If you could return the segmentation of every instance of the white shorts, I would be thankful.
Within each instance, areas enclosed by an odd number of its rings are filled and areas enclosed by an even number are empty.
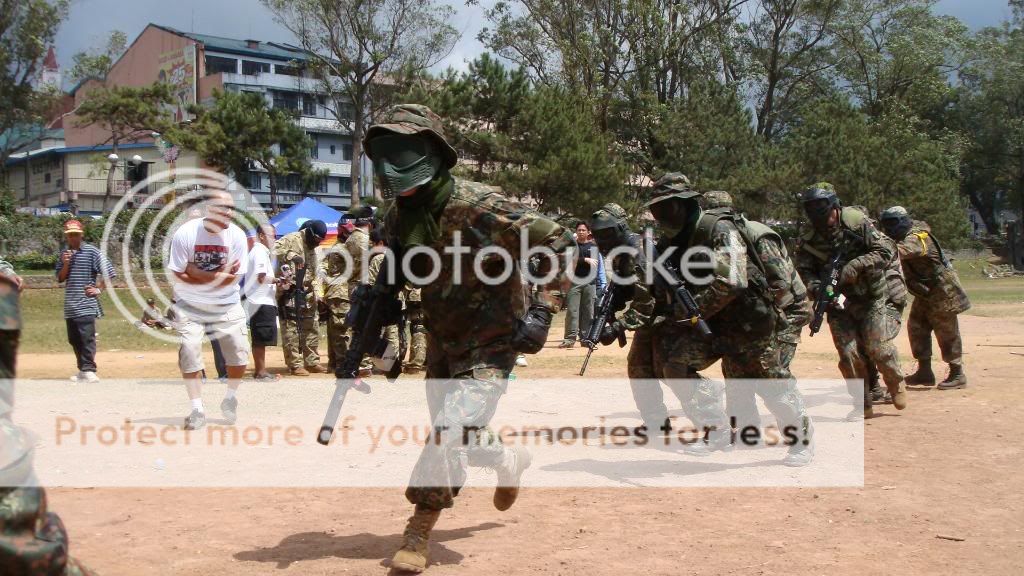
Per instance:
[[[207,307],[199,310],[179,301],[174,307],[175,317],[174,325],[180,335],[179,366],[182,373],[194,373],[204,369],[202,350],[202,343],[205,336],[218,340],[227,366],[247,366],[249,357],[248,318],[241,304],[237,303],[212,312]]]

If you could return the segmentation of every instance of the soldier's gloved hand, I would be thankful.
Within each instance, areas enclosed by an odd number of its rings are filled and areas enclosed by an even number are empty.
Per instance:
[[[852,285],[856,283],[858,277],[857,270],[850,266],[845,266],[840,275],[840,285],[848,286]]]
[[[515,351],[532,354],[539,352],[546,342],[551,323],[552,316],[549,310],[542,306],[535,305],[531,307],[520,321],[515,335],[512,340],[512,345]]]
[[[621,336],[625,334],[626,328],[620,321],[617,320],[608,324],[603,328],[598,341],[603,345],[607,346],[618,340]]]

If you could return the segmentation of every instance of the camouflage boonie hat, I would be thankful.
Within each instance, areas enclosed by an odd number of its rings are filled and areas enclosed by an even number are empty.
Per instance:
[[[675,172],[671,172],[663,175],[655,181],[648,201],[644,206],[649,207],[657,203],[671,198],[690,199],[700,196],[700,193],[693,189],[689,179],[681,173]]]
[[[725,191],[710,191],[703,194],[701,200],[701,205],[704,210],[710,210],[718,208],[730,208],[734,207],[733,200],[730,194]]]
[[[433,136],[440,146],[446,168],[453,168],[457,162],[457,154],[454,148],[447,142],[440,117],[426,106],[417,104],[400,104],[392,107],[380,118],[378,122],[369,127],[363,139],[363,146],[372,160],[367,143],[373,138],[385,132],[413,135],[423,133]]]
[[[608,203],[592,214],[590,226],[592,230],[596,230],[620,226],[625,224],[627,215],[625,211],[620,205],[613,203]]]
[[[884,210],[880,216],[880,220],[909,218],[909,213],[903,206],[894,206]]]

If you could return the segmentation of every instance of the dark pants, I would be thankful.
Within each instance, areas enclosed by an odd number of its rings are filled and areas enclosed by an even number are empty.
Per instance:
[[[95,329],[96,316],[84,316],[76,318],[66,319],[68,341],[75,352],[78,370],[82,372],[96,372],[97,368],[95,361],[96,348]]]

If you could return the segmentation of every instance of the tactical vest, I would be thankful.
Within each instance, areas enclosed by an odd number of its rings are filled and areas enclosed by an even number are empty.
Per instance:
[[[759,234],[777,234],[765,225],[753,226],[730,208],[716,208],[703,213],[697,222],[690,246],[709,246],[716,226],[722,219],[733,223],[744,242],[747,255],[747,289],[717,314],[708,320],[715,337],[717,351],[724,353],[738,351],[743,345],[749,345],[754,341],[774,335],[776,324],[785,317],[776,305],[770,287],[768,274],[755,245]]]
[[[872,232],[872,226],[869,218],[862,212],[852,207],[843,207],[841,211],[841,221],[837,242],[838,248],[843,255],[843,260],[848,261],[864,254],[868,247]],[[848,297],[868,301],[885,297],[888,290],[885,275],[881,274],[871,282],[859,282],[854,285],[843,287],[842,293]],[[824,250],[813,245],[811,241],[818,236],[812,227],[801,238],[800,249],[810,254],[823,264],[829,261],[831,255],[828,249]]]

